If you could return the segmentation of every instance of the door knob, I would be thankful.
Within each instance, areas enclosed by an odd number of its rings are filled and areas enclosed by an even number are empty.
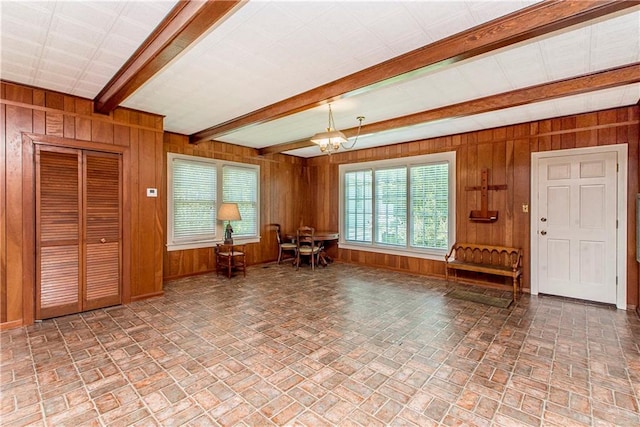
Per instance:
[[[547,220],[547,218],[546,217],[542,217],[540,220],[542,221],[540,222],[546,222]]]
[[[106,244],[106,240],[107,239],[104,238],[100,239],[100,242],[104,244],[105,242]]]
[[[544,230],[543,230],[539,233],[544,236],[545,235],[548,233]]]

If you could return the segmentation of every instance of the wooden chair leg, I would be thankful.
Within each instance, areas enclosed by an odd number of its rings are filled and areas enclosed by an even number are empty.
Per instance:
[[[515,302],[517,299],[517,286],[519,278],[514,276],[513,279],[513,298]]]
[[[280,264],[281,260],[282,253],[282,249],[283,248],[279,247],[279,252],[278,259],[277,263]]]

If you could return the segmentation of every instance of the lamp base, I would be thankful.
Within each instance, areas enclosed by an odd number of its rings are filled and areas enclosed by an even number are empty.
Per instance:
[[[233,243],[232,234],[233,230],[229,221],[226,227],[225,231],[224,244],[227,245],[233,245]]]

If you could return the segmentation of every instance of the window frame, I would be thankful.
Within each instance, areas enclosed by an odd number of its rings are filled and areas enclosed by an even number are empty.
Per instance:
[[[421,258],[441,261],[455,241],[456,233],[456,151],[438,153],[392,159],[346,164],[339,165],[339,231],[340,237],[338,242],[339,248]],[[420,248],[411,246],[411,229],[414,220],[411,215],[411,192],[410,171],[412,167],[443,163],[448,163],[448,236],[446,249]],[[407,230],[405,246],[387,245],[376,242],[376,183],[375,170],[386,170],[397,167],[405,167],[407,172],[407,188],[406,199],[408,216],[406,223]],[[345,218],[345,174],[349,172],[364,171],[372,171],[372,228],[371,232],[372,236],[371,242],[346,241]]]
[[[223,201],[223,188],[224,184],[223,175],[223,166],[229,166],[256,170],[256,235],[246,236],[233,236],[234,242],[238,244],[259,243],[261,238],[260,233],[260,165],[214,159],[205,157],[188,155],[176,153],[167,153],[167,234],[166,243],[167,251],[171,251],[202,248],[211,247],[224,241],[224,229],[225,225],[222,221],[216,220],[215,234],[211,237],[187,239],[175,239],[174,232],[173,191],[173,159],[179,159],[186,161],[190,161],[209,164],[216,169],[216,191],[215,208],[217,213],[219,206]]]

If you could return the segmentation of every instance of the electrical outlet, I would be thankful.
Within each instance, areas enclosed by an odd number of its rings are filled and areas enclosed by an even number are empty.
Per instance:
[[[528,204],[522,204],[522,211],[523,213],[527,213],[529,212],[529,208]]]

